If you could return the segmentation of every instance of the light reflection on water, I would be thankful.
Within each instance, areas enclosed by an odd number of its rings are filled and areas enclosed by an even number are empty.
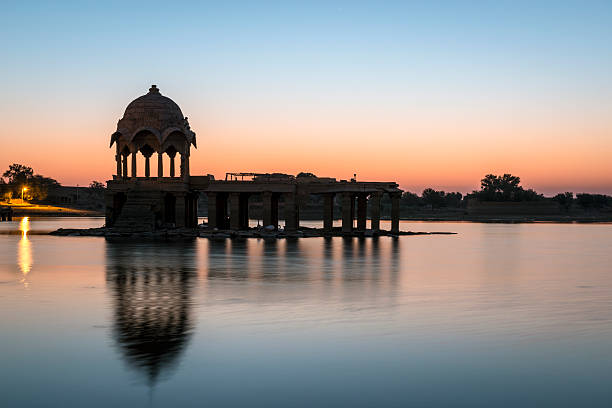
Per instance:
[[[23,217],[20,223],[21,238],[19,242],[18,253],[18,262],[22,275],[21,283],[27,288],[29,286],[28,275],[32,268],[32,252],[31,243],[27,236],[30,226],[29,217]]]
[[[459,235],[368,239],[331,239],[212,241],[203,239],[174,243],[118,241],[81,237],[56,237],[28,234],[64,220],[22,221],[13,225],[22,235],[0,235],[0,306],[3,400],[9,406],[40,406],[38,396],[44,396],[45,406],[393,406],[609,406],[612,365],[612,283],[609,272],[612,225],[511,225],[450,223],[442,224],[402,223],[403,229],[457,231]],[[26,292],[20,282],[26,278],[31,283]]]

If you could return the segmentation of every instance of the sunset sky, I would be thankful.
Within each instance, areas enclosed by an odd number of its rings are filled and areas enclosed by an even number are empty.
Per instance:
[[[553,1],[427,2],[409,5],[405,2],[193,2],[15,2],[3,5],[0,15],[0,91],[0,169],[14,162],[28,164],[39,173],[71,185],[109,179],[115,170],[114,149],[109,149],[109,138],[128,103],[157,83],[162,93],[178,103],[197,135],[198,149],[191,153],[191,173],[224,176],[225,171],[285,172],[309,171],[321,176],[378,181],[398,181],[403,188],[419,193],[424,187],[465,192],[476,189],[483,174],[509,172],[522,177],[523,185],[550,195],[561,191],[612,193],[612,1]]]

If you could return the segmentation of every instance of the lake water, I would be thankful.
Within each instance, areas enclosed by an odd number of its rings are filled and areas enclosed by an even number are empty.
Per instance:
[[[403,231],[454,231],[457,235],[405,236],[398,239],[330,239],[211,241],[204,239],[181,243],[111,242],[95,237],[56,237],[37,234],[57,228],[100,226],[103,219],[29,219],[0,223],[0,407],[177,407],[181,406],[246,407],[612,407],[612,224],[543,224],[401,223]]]

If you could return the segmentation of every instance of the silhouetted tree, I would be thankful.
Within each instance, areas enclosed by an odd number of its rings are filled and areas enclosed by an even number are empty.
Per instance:
[[[25,184],[29,178],[33,177],[34,172],[32,168],[21,164],[14,163],[9,166],[8,170],[3,173],[2,177],[8,179],[8,184],[12,185]]]
[[[567,211],[568,211],[572,204],[574,199],[573,196],[575,195],[571,192],[567,192],[563,193],[559,193],[553,197],[553,201],[556,201],[562,207]]]
[[[43,200],[48,195],[48,187],[59,186],[59,184],[56,180],[40,175],[35,175],[33,170],[31,167],[14,163],[9,166],[8,170],[3,173],[3,177],[8,180],[8,185],[13,197],[21,197],[22,188],[28,188],[23,198],[38,200]]]
[[[90,183],[89,188],[95,191],[99,191],[104,189],[105,187],[104,183],[95,180]]]

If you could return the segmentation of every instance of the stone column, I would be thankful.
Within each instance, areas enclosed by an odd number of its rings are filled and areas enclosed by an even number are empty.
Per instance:
[[[295,193],[285,193],[284,196],[285,230],[290,231],[297,231],[299,227],[299,210],[297,201]]]
[[[184,178],[185,174],[185,156],[182,154],[180,154],[180,177],[183,178]]]
[[[163,177],[163,153],[159,152],[158,153],[158,179],[164,178]]]
[[[175,211],[176,227],[186,227],[186,195],[183,193],[177,193],[176,196]]]
[[[172,154],[168,154],[170,158],[170,162],[169,175],[171,178],[175,177],[175,157],[176,153],[174,151]]]
[[[184,157],[184,161],[183,168],[184,166],[183,173],[183,180],[188,183],[190,175],[189,162],[189,153],[187,153]]]
[[[271,192],[265,192],[262,194],[263,208],[263,223],[264,227],[266,226],[273,225],[276,231],[278,227],[278,195]]]
[[[230,229],[235,230],[240,230],[240,193],[230,193]]]
[[[333,217],[334,197],[334,193],[327,193],[323,195],[324,202],[323,205],[324,205],[323,218],[323,229],[327,232],[331,232],[333,228]]]
[[[399,233],[399,229],[400,207],[400,201],[401,193],[391,193],[392,208],[391,215],[391,233]]]
[[[219,228],[217,216],[217,193],[213,192],[207,193],[208,203],[208,228],[210,229]]]
[[[357,207],[357,230],[362,231],[366,231],[367,208],[367,193],[359,193],[358,195],[357,202],[358,206]]]
[[[342,192],[342,232],[351,232],[353,228],[354,212],[354,201],[352,193],[348,192]]]
[[[145,176],[146,178],[150,178],[150,155],[145,155]]]
[[[374,232],[380,230],[380,221],[381,193],[375,192],[370,195],[370,200],[371,218],[371,228]]]
[[[119,145],[117,142],[116,149],[116,158],[115,156],[116,162],[116,166],[117,178],[121,178],[122,176],[122,172],[121,155],[119,149]]]
[[[137,152],[133,152],[132,155],[132,171],[131,175],[134,180],[137,176],[137,167],[136,156]]]
[[[240,194],[239,204],[240,208],[239,207],[240,213],[240,226],[239,226],[241,230],[247,230],[249,227],[249,219],[248,202],[249,194],[245,193]]]
[[[127,154],[123,154],[122,157],[123,166],[122,171],[122,177],[125,179],[129,178],[128,177],[128,161],[129,153]]]

